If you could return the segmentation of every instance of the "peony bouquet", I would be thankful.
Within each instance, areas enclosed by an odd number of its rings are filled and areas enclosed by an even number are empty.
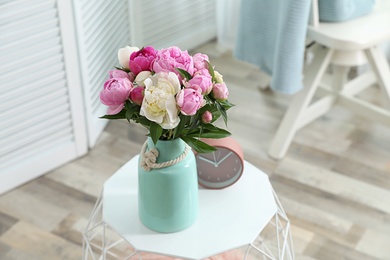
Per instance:
[[[158,140],[168,140],[180,138],[196,151],[203,153],[216,150],[198,139],[202,138],[223,138],[231,134],[227,131],[212,124],[221,116],[227,125],[227,110],[233,106],[228,100],[228,90],[221,75],[210,65],[208,55],[198,53],[192,56],[175,46],[159,50],[149,46],[141,48],[127,46],[118,50],[118,58],[121,66],[109,71],[109,77],[100,93],[100,101],[108,107],[106,115],[101,118],[110,119],[126,119],[141,124],[149,130],[149,135],[155,144]]]

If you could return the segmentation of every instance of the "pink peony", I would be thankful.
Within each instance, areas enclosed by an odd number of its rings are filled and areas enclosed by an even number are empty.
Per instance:
[[[130,98],[135,104],[140,105],[141,105],[143,101],[145,88],[143,87],[137,87],[133,89],[130,94]]]
[[[211,123],[212,119],[212,113],[209,111],[205,111],[202,116],[202,122],[207,124],[210,123]]]
[[[223,101],[227,99],[229,94],[228,90],[225,84],[226,83],[217,83],[213,85],[212,93],[215,99],[219,101]]]
[[[201,93],[204,95],[206,95],[210,93],[212,89],[213,85],[210,77],[202,75],[195,75],[192,79],[185,83],[185,86],[188,88],[199,89],[197,88],[201,89]]]
[[[176,98],[177,104],[184,115],[192,115],[196,114],[196,113],[203,104],[203,97],[199,89],[196,90],[191,88],[184,88],[178,93]]]
[[[175,47],[171,47],[157,51],[156,58],[152,65],[153,71],[157,72],[173,72],[178,75],[180,80],[182,80],[180,75],[175,68],[179,68],[187,71],[192,76],[194,72],[194,67],[193,58],[189,55],[187,51],[181,51],[178,47],[174,46]]]
[[[196,75],[200,75],[209,77],[211,79],[212,77],[209,72],[208,69],[200,69],[202,70],[198,70],[193,74]]]
[[[131,81],[130,75],[124,71],[122,70],[110,70],[109,73],[109,77],[112,78],[127,78]]]
[[[113,78],[109,79],[104,83],[104,87],[100,94],[100,100],[104,105],[108,106],[107,114],[110,115],[116,114],[120,112],[124,106],[124,102],[128,99],[133,86],[131,82],[128,78],[124,77],[125,78]]]
[[[130,70],[136,75],[142,71],[151,71],[152,65],[152,63],[156,56],[156,51],[153,47],[149,46],[147,46],[138,51],[131,53],[130,57],[129,66]]]
[[[209,57],[207,55],[200,53],[198,53],[193,56],[194,64],[194,66],[196,70],[207,69],[208,69],[208,65],[206,61],[209,61]]]

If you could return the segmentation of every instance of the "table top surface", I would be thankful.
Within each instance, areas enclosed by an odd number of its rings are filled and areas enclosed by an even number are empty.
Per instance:
[[[166,234],[155,232],[145,227],[140,221],[138,215],[138,155],[127,163],[104,183],[103,200],[103,220],[115,231],[123,237],[138,250],[191,259],[201,259],[252,243],[277,212],[277,207],[273,194],[273,190],[267,175],[249,163],[245,161],[243,175],[235,184],[227,188],[220,190],[199,189],[199,216],[195,223],[189,228],[179,232]]]

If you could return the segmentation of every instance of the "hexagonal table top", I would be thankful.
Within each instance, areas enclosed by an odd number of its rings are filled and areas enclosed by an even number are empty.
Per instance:
[[[234,185],[222,190],[199,189],[199,215],[197,221],[188,229],[175,233],[164,234],[151,231],[140,222],[138,215],[138,197],[137,193],[138,179],[137,167],[138,161],[138,155],[127,163],[105,182],[103,193],[103,220],[115,231],[122,236],[139,251],[146,251],[171,256],[192,259],[201,259],[252,243],[262,230],[276,213],[277,209],[271,185],[267,175],[249,163],[245,161],[244,172],[241,178]]]

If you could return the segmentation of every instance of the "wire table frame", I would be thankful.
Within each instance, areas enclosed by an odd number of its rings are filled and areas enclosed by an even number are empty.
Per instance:
[[[168,256],[153,254],[139,250],[123,237],[112,229],[103,219],[103,191],[97,200],[92,212],[88,223],[83,234],[83,260],[104,260],[108,259],[139,260],[164,260],[193,259],[191,258],[179,258],[172,256]],[[220,254],[218,259],[234,260],[238,259],[249,260],[261,259],[266,260],[295,260],[290,226],[290,222],[274,190],[272,189],[273,194],[277,207],[277,211],[266,226],[259,233],[255,240],[243,247],[237,248]],[[217,256],[211,256],[204,259],[212,259]]]

